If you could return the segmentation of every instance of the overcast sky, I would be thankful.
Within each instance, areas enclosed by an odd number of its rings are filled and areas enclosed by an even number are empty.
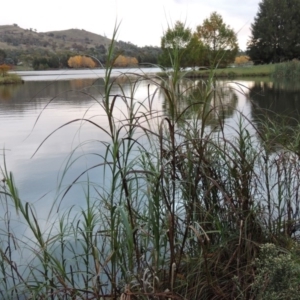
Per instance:
[[[70,29],[73,28],[82,29],[106,36],[110,39],[116,20],[121,23],[117,39],[129,42],[139,46],[149,45],[156,46],[160,46],[160,39],[166,29],[178,20],[183,21],[193,30],[199,25],[213,12],[216,11],[221,14],[225,23],[231,26],[237,33],[240,48],[245,50],[247,41],[250,35],[250,26],[253,21],[258,9],[258,4],[261,0],[87,0],[83,1],[73,0],[51,0],[47,1],[35,0],[17,0],[5,1],[3,0],[1,4],[1,12],[0,25],[6,25],[15,23],[24,29],[31,28],[35,29],[39,32]]]

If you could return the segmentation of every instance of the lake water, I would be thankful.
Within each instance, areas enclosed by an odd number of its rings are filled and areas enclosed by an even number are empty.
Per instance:
[[[97,102],[102,100],[103,91],[103,70],[93,72],[89,71],[54,71],[26,72],[20,73],[25,81],[24,85],[0,86],[0,146],[3,150],[8,170],[13,172],[21,198],[25,202],[35,203],[37,209],[43,208],[39,216],[46,219],[54,198],[59,193],[57,189],[71,151],[77,149],[71,159],[79,158],[69,169],[64,176],[63,187],[67,187],[82,171],[103,161],[98,154],[103,155],[105,148],[101,142],[108,140],[106,135],[94,125],[84,122],[75,122],[58,130],[43,143],[46,137],[62,125],[72,120],[84,118],[91,120],[104,128],[108,126],[106,117],[103,110]],[[224,106],[224,122],[233,127],[237,124],[240,111],[252,121],[259,124],[260,117],[258,107],[269,108],[284,115],[288,115],[297,118],[300,110],[300,96],[298,88],[293,85],[289,86],[283,82],[277,83],[264,79],[250,80],[238,80],[217,82],[218,87],[223,91],[222,99]],[[168,108],[162,93],[157,92],[156,86],[144,80],[139,85],[134,97],[136,101],[144,101],[149,93],[154,94],[153,105],[157,111],[167,113]],[[84,176],[80,184],[71,189],[61,205],[65,207],[82,204],[86,179]],[[103,174],[99,168],[89,172],[90,180],[98,184],[103,182]],[[119,77],[117,81],[127,95],[131,93],[132,87],[124,77]],[[119,98],[115,115],[116,119],[122,119],[122,112],[127,108]],[[213,116],[209,122],[211,128],[218,127]],[[117,86],[112,90],[113,94],[119,94],[121,89]],[[216,92],[214,100],[217,104],[220,99]],[[119,75],[122,70],[114,70],[114,75]],[[140,69],[137,73],[141,74],[148,71]],[[192,84],[200,84],[201,80],[196,80]],[[182,110],[186,107],[187,103],[182,103]],[[2,156],[0,165],[4,166]],[[152,70],[153,74],[159,70]]]
[[[25,81],[23,85],[0,86],[0,147],[5,158],[7,169],[13,172],[21,201],[32,203],[44,234],[49,234],[49,246],[55,253],[60,250],[50,236],[58,229],[53,219],[72,208],[74,213],[86,205],[85,196],[88,179],[91,187],[96,186],[97,193],[111,179],[108,172],[104,173],[102,165],[106,152],[105,142],[111,142],[105,131],[108,127],[107,117],[101,104],[104,92],[103,70],[93,71],[49,71],[20,73]],[[221,126],[225,125],[224,133],[226,138],[234,135],[242,113],[244,125],[252,124],[259,130],[264,130],[259,126],[266,114],[271,118],[285,120],[287,115],[291,124],[296,123],[299,117],[300,105],[300,89],[298,83],[280,81],[276,82],[264,78],[252,80],[216,81],[211,94],[210,105],[214,108],[206,121],[206,130],[217,134]],[[158,85],[163,85],[161,79],[155,78],[134,83],[125,76],[119,76],[123,70],[114,70],[115,84],[110,93],[112,102],[115,99],[114,120],[120,129],[127,114],[126,100],[132,99],[139,114],[148,113],[151,105],[151,112],[155,117],[152,125],[158,125],[163,116],[169,116],[172,112],[163,92],[158,89]],[[33,239],[33,235],[24,223],[23,219],[18,217],[12,204],[2,201],[0,220],[3,232],[2,245],[3,249],[7,249],[6,244],[11,231],[17,237],[12,240],[19,242],[19,248],[12,253],[11,260],[16,262],[20,271],[27,271],[28,263],[37,267],[38,275],[40,263],[36,258],[35,250],[30,250]],[[184,100],[178,104],[179,112],[184,112],[191,104],[191,99],[201,99],[201,93],[205,87],[205,81],[195,79],[182,82],[178,89]],[[185,115],[187,123],[203,109],[203,105],[198,103]],[[84,174],[62,199],[63,193],[82,172],[96,165],[100,166]],[[102,240],[103,236],[97,231],[96,235],[102,250],[108,246]],[[130,70],[130,73],[154,73],[159,70]],[[148,147],[147,141],[139,138],[140,147]],[[197,87],[196,92],[190,98],[191,87]],[[71,236],[70,245],[76,244],[75,237]],[[4,156],[0,156],[0,165],[3,169]],[[102,274],[101,281],[110,281]],[[93,189],[91,196],[99,198]],[[78,257],[81,257],[81,252],[77,244]],[[73,265],[71,253],[68,264]],[[73,214],[70,219],[77,224]],[[110,256],[110,249],[107,249],[106,254]],[[143,119],[136,118],[137,123]],[[48,219],[50,210],[52,218]],[[5,230],[10,233],[7,238]],[[143,123],[144,128],[150,125]],[[67,221],[68,225],[75,226]],[[102,228],[100,222],[97,226]],[[261,115],[264,108],[265,114]],[[247,129],[251,132],[251,126]],[[68,239],[67,233],[64,238]],[[11,287],[15,284],[10,282]],[[278,116],[273,115],[274,111]],[[260,141],[255,139],[255,143]]]

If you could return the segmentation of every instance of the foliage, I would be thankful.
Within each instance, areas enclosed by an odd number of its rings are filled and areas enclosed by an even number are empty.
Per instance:
[[[161,53],[161,49],[160,47],[156,47],[150,46],[139,47],[129,42],[119,41],[118,40],[117,47],[118,49],[121,54],[125,56],[138,58],[137,59],[139,64],[143,64],[143,66],[158,64],[158,58]]]
[[[256,274],[257,272],[252,288],[253,294],[255,295],[255,299],[274,300],[282,300],[286,299],[295,300],[299,299],[300,273],[300,265],[292,258],[291,254],[277,247],[273,244],[263,244],[260,248],[260,252],[259,257],[255,260]]]
[[[53,56],[48,57],[50,56],[35,57],[32,62],[32,66],[34,70],[42,70],[53,69],[57,69],[60,67],[59,58],[55,55],[51,55]]]
[[[229,26],[225,24],[221,16],[215,12],[213,12],[208,19],[204,20],[202,25],[198,26],[196,31],[200,41],[208,48],[208,53],[207,51],[209,62],[212,67],[218,66],[223,67],[233,62],[236,55],[238,51],[238,47],[236,33]]]
[[[211,14],[210,18],[204,20],[203,24],[197,27],[197,29],[193,34],[190,28],[186,28],[184,23],[177,21],[173,28],[168,28],[161,40],[162,53],[159,60],[160,64],[167,67],[173,66],[176,59],[173,55],[178,56],[179,67],[186,67],[206,66],[214,68],[215,66],[224,67],[233,62],[238,50],[237,40],[235,32],[227,25],[223,21],[222,17],[215,12]]]
[[[3,78],[11,68],[11,66],[5,64],[1,64],[0,67],[0,72],[2,75]]]
[[[240,55],[242,56],[237,56],[235,59],[234,63],[237,65],[243,65],[249,63],[250,57],[245,55]]]
[[[277,64],[276,63],[274,73],[272,74],[274,77],[281,78],[293,78],[291,79],[299,78],[300,74],[300,63],[298,60],[294,60],[289,62]]]
[[[300,47],[299,43],[300,37],[300,1],[296,0],[284,0],[280,1],[274,0],[264,0],[259,3],[259,8],[253,24],[251,26],[252,35],[248,45],[247,52],[253,62],[257,64],[264,63],[273,63],[285,61],[300,57]]]
[[[191,53],[187,51],[187,48],[192,39],[192,33],[190,28],[186,28],[184,23],[177,21],[173,28],[169,27],[161,39],[161,43],[162,53],[159,59],[159,63],[164,66],[169,67],[174,66],[175,62],[178,62],[178,65],[175,67],[179,70],[181,66],[182,67],[188,66],[187,65],[185,58],[191,57]],[[194,48],[190,46],[189,50],[193,50]]]
[[[47,222],[40,220],[34,204],[24,201],[16,188],[13,176],[4,164],[0,186],[0,202],[2,206],[0,245],[0,294],[3,299],[144,299],[250,299],[256,291],[253,287],[256,275],[266,275],[255,264],[262,244],[273,243],[285,249],[298,246],[292,239],[297,223],[293,209],[297,206],[300,186],[300,163],[297,148],[287,147],[278,140],[279,151],[269,152],[274,140],[266,133],[280,130],[266,122],[261,124],[260,129],[233,105],[238,97],[231,86],[216,84],[213,70],[207,79],[193,82],[177,72],[181,57],[178,53],[178,47],[172,48],[172,69],[166,79],[142,74],[126,74],[112,79],[112,69],[115,58],[114,43],[108,49],[105,75],[101,85],[102,91],[95,100],[95,107],[99,104],[99,112],[107,120],[98,122],[95,113],[92,118],[83,117],[71,120],[46,137],[37,150],[58,130],[66,126],[86,123],[97,128],[101,139],[96,141],[105,152],[90,153],[99,159],[96,164],[83,170],[66,188],[62,182],[67,173],[73,173],[73,165],[82,155],[82,145],[72,151],[59,182],[59,198],[55,199]],[[85,206],[75,215],[72,210],[63,211],[56,209],[77,183],[84,184],[85,196],[82,200]],[[91,170],[99,169],[103,175],[90,182],[88,174]],[[143,83],[147,84],[148,92],[145,97],[139,95],[139,85]],[[236,125],[225,122],[227,112],[235,115]],[[154,101],[158,95],[163,101],[162,110],[158,110]],[[16,262],[19,251],[25,259],[25,266]],[[292,142],[299,134],[298,128],[289,135]],[[130,86],[127,90],[121,83],[127,79]],[[282,266],[288,266],[290,262],[284,258]],[[87,153],[82,158],[86,162],[90,158]],[[26,230],[18,230],[20,223]],[[116,27],[113,38],[114,42],[117,31]],[[83,144],[95,141],[87,140]]]
[[[45,33],[40,33],[23,29],[15,26],[0,26],[0,42],[4,43],[7,56],[13,60],[14,64],[22,62],[24,66],[31,67],[32,63],[35,58],[41,59],[43,58],[47,59],[54,54],[60,59],[59,68],[68,68],[67,60],[72,56],[79,55],[93,56],[105,66],[106,60],[107,50],[110,40],[106,37],[82,30],[74,29]],[[160,47],[147,46],[139,47],[129,42],[119,41],[115,43],[115,48],[119,54],[130,57],[136,57],[138,61],[146,66],[150,64],[157,64],[161,51]],[[44,62],[36,65],[36,69],[41,69],[45,66],[50,69],[55,68]],[[63,58],[68,52],[68,59]]]
[[[197,34],[194,33],[189,43],[186,48],[186,52],[184,56],[184,62],[183,66],[186,66],[194,68],[201,66],[209,66],[208,54],[209,50],[202,42],[198,37]]]
[[[68,66],[72,68],[93,68],[97,65],[96,64],[92,58],[84,56],[80,56],[78,55],[76,56],[70,57],[68,61]]]
[[[16,74],[9,74],[3,77],[0,77],[0,85],[14,84],[18,84],[23,83],[21,76],[20,76]]]
[[[137,67],[138,65],[138,60],[134,57],[130,57],[122,55],[120,55],[115,59],[114,64],[114,66],[117,67],[133,67],[133,66]]]

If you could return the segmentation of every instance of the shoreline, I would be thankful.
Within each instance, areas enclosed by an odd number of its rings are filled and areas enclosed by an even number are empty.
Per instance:
[[[2,77],[0,77],[0,85],[4,85],[19,84],[23,84],[24,82],[24,81],[20,75],[16,74],[10,74],[10,73]]]

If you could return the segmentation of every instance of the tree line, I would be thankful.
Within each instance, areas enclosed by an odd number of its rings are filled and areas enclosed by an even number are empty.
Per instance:
[[[211,67],[226,67],[228,64],[233,63],[238,52],[237,36],[233,29],[230,28],[230,26],[225,24],[221,15],[214,11],[210,16],[210,17],[204,20],[202,24],[198,26],[194,32],[183,23],[178,20],[172,28],[168,28],[161,40],[162,55],[160,56],[159,61],[161,65],[168,67],[174,66],[175,56],[180,60],[180,67],[193,67],[193,68],[202,66]]]
[[[118,67],[132,66],[159,65],[163,67],[169,67],[174,66],[174,56],[178,56],[180,63],[180,68],[189,67],[193,68],[200,67],[226,67],[232,63],[239,65],[250,59],[255,64],[274,63],[296,59],[300,59],[300,0],[263,0],[259,3],[257,14],[251,26],[251,35],[247,46],[246,53],[243,53],[243,57],[237,58],[238,51],[237,35],[229,25],[225,24],[220,14],[214,12],[198,26],[193,30],[180,21],[176,22],[166,30],[161,38],[161,47],[155,47],[149,46],[139,47],[129,42],[118,41],[114,50]],[[36,69],[44,69],[67,68],[71,66],[68,62],[71,57],[78,56],[95,57],[94,63],[98,66],[97,61],[105,66],[107,49],[103,44],[89,48],[84,48],[74,43],[72,50],[58,51],[54,49],[29,48],[25,50],[12,49],[0,50],[0,64],[16,65],[22,61]]]

